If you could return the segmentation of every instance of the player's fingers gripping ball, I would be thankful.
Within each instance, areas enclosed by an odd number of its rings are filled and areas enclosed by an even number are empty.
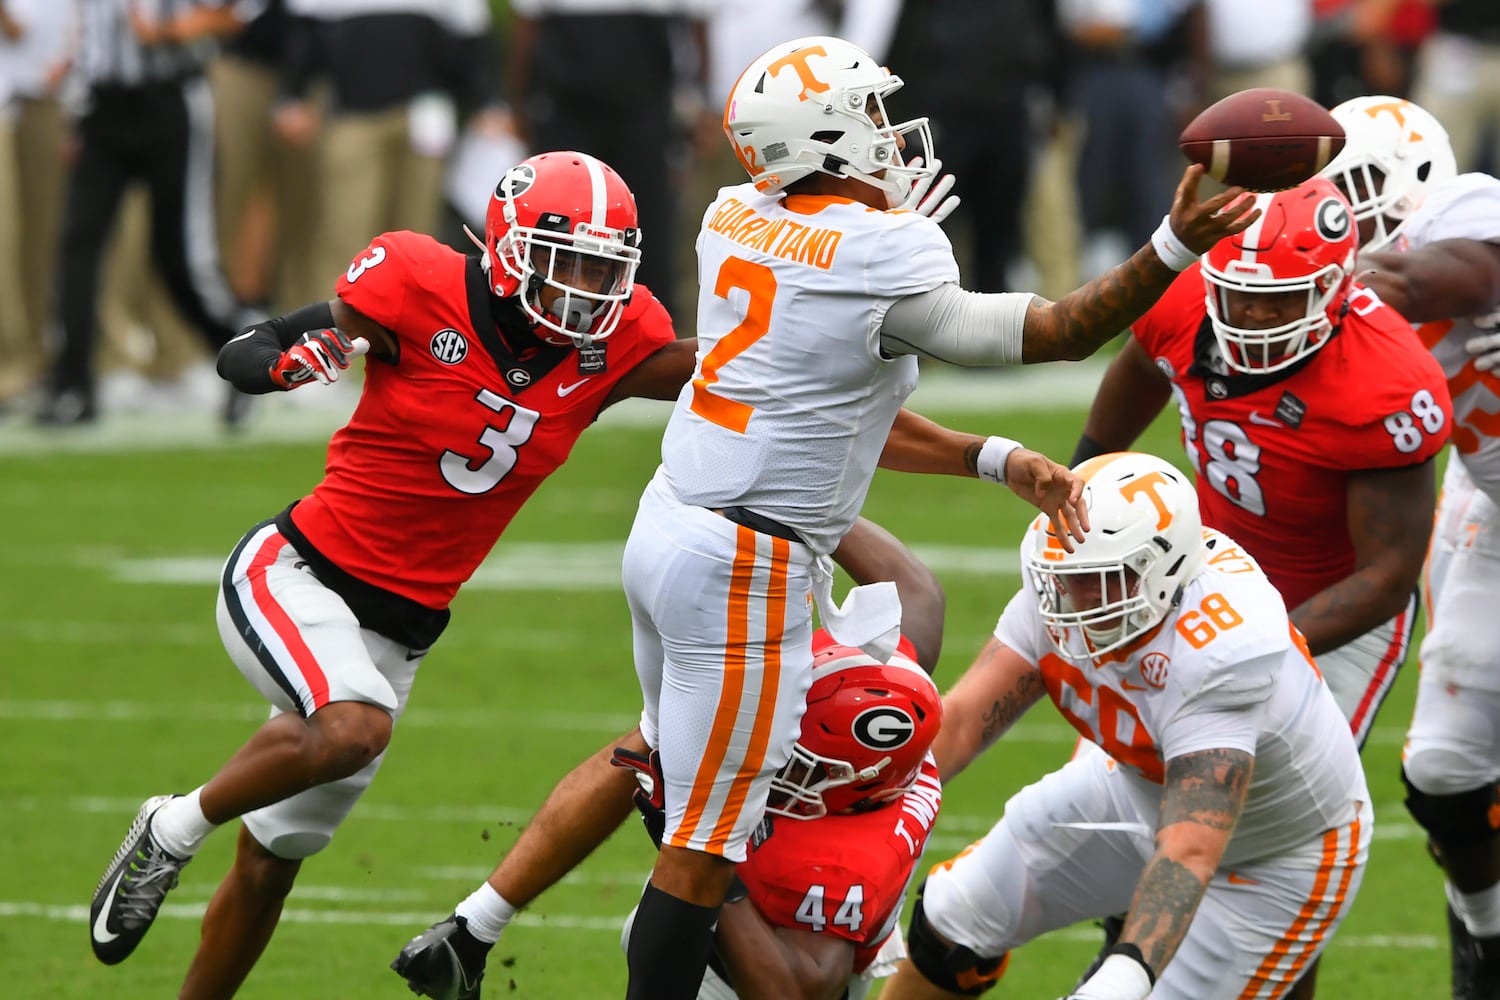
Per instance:
[[[643,823],[654,845],[659,849],[664,835],[665,823],[665,783],[662,772],[659,752],[653,749],[647,756],[624,747],[615,747],[610,761],[613,765],[633,771],[639,786],[632,797],[636,807],[641,814]]]

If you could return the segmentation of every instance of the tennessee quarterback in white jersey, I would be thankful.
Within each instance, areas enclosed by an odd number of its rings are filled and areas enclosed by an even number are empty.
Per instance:
[[[1347,100],[1331,112],[1346,130],[1346,147],[1325,173],[1349,193],[1361,226],[1360,266],[1368,286],[1409,320],[1442,367],[1453,402],[1453,440],[1424,575],[1429,627],[1420,649],[1421,679],[1402,759],[1407,808],[1424,829],[1445,873],[1452,962],[1452,996],[1461,1000],[1500,995],[1500,792],[1500,639],[1492,608],[1500,581],[1500,376],[1495,372],[1500,296],[1500,179],[1477,173],[1458,175],[1446,131],[1428,111],[1408,101],[1381,95]]]
[[[888,1000],[978,994],[1001,978],[1010,951],[1050,930],[1128,910],[1121,937],[1099,969],[1071,994],[1079,1000],[1219,1000],[1282,996],[1330,939],[1359,889],[1374,818],[1354,739],[1269,579],[1229,536],[1202,528],[1194,488],[1188,476],[1154,456],[1113,452],[1080,465],[1093,527],[1074,553],[1065,551],[1045,525],[1033,522],[1022,545],[1023,584],[1000,618],[991,642],[944,700],[944,725],[934,749],[946,782],[1045,694],[1092,748],[1011,798],[999,823],[975,845],[930,873],[907,935],[910,960],[883,995]]]
[[[918,355],[980,367],[1087,356],[1145,311],[1198,252],[1257,218],[1237,189],[1197,202],[1198,166],[1189,167],[1153,243],[1095,282],[1053,304],[1030,294],[974,294],[961,289],[951,246],[924,198],[940,165],[903,157],[909,140],[933,156],[926,118],[892,124],[884,101],[903,83],[864,51],[840,38],[813,37],[780,43],[747,66],[727,100],[723,127],[751,182],[724,190],[706,212],[699,240],[698,368],[678,399],[663,438],[661,467],[643,494],[623,558],[623,582],[632,613],[636,670],[643,692],[642,734],[662,758],[667,832],[628,949],[630,999],[681,1000],[695,995],[708,957],[713,920],[748,839],[763,815],[771,778],[792,752],[808,688],[813,602],[834,639],[885,661],[900,630],[894,591],[857,589],[841,607],[831,601],[828,555],[855,521],[899,407],[916,384]],[[986,478],[1014,479],[1013,443],[994,437],[968,461]],[[1047,482],[1066,486],[1067,512],[1082,485],[1059,466]]]

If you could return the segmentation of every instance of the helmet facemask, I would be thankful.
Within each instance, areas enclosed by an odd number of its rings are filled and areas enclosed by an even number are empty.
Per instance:
[[[771,787],[766,812],[794,819],[814,819],[827,815],[829,810],[823,793],[833,789],[876,780],[893,760],[889,755],[874,763],[857,770],[850,762],[822,756],[808,749],[799,742],[794,745],[790,760],[771,778]],[[878,789],[861,801],[862,808],[869,808],[905,794],[914,782],[917,774],[914,770],[905,784]]]
[[[1061,565],[1033,559],[1031,567],[1042,619],[1057,640],[1058,647],[1068,658],[1087,659],[1124,647],[1157,625],[1166,610],[1155,607],[1141,591],[1141,581],[1164,552],[1151,543],[1126,556],[1123,562],[1077,562]],[[1071,641],[1071,635],[1081,636],[1081,644]]]
[[[1347,295],[1350,268],[1332,263],[1314,274],[1298,278],[1276,279],[1264,264],[1248,267],[1232,260],[1225,271],[1218,271],[1205,262],[1204,273],[1210,287],[1206,302],[1211,327],[1227,367],[1240,373],[1263,374],[1278,371],[1291,366],[1319,349],[1332,333],[1336,305]],[[1249,295],[1279,295],[1299,292],[1305,296],[1305,307],[1298,318],[1273,327],[1261,328],[1238,326],[1231,323],[1230,295],[1234,293]]]
[[[507,274],[518,281],[520,305],[545,339],[556,344],[587,343],[607,338],[615,329],[632,288],[641,253],[633,233],[596,229],[583,222],[573,234],[514,225],[497,243],[494,254]],[[557,293],[549,305],[544,302],[544,292],[549,289]]]

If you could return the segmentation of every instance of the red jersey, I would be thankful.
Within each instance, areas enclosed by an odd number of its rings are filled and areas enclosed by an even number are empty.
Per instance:
[[[864,972],[896,925],[901,905],[941,804],[941,783],[930,755],[923,765],[916,783],[901,799],[870,812],[830,815],[810,820],[769,816],[752,839],[749,856],[736,868],[756,908],[772,925],[840,937],[855,943],[854,973]]]
[[[1304,361],[1269,375],[1230,374],[1222,360],[1208,319],[1200,265],[1183,272],[1159,302],[1132,329],[1138,342],[1170,380],[1182,419],[1184,445],[1194,470],[1203,522],[1235,538],[1259,563],[1291,609],[1352,572],[1355,560],[1347,523],[1347,486],[1351,472],[1416,465],[1434,457],[1449,437],[1452,402],[1440,367],[1414,334],[1408,322],[1368,290],[1356,284],[1340,329],[1327,343]]]
[[[493,298],[477,261],[415,232],[393,232],[375,238],[337,282],[338,297],[391,332],[400,343],[398,364],[369,359],[361,398],[351,419],[330,440],[324,480],[291,513],[293,522],[318,551],[355,578],[434,609],[445,609],[535,489],[565,461],[577,439],[597,416],[606,397],[622,377],[675,337],[668,313],[644,286],[638,285],[616,329],[594,355],[503,332],[498,323],[521,329],[506,310],[525,316],[513,302]]]

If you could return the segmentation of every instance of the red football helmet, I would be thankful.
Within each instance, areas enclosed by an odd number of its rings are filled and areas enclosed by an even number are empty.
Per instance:
[[[809,691],[799,739],[788,762],[773,778],[767,812],[796,819],[813,819],[827,814],[865,811],[899,797],[912,787],[942,721],[942,702],[935,684],[915,660],[915,649],[904,638],[889,663],[880,663],[859,649],[838,645],[821,629],[814,637],[813,683]]]
[[[1342,318],[1352,286],[1358,234],[1347,199],[1324,177],[1315,177],[1290,190],[1259,195],[1255,201],[1263,216],[1243,232],[1220,241],[1204,257],[1202,267],[1206,288],[1207,313],[1223,359],[1231,370],[1258,374],[1282,370],[1313,353],[1325,344]],[[1305,292],[1305,307],[1300,318],[1268,328],[1249,328],[1231,324],[1230,295],[1236,293],[1278,295]]]
[[[607,337],[616,326],[631,291],[640,256],[636,200],[618,172],[594,157],[580,152],[552,152],[535,155],[508,170],[497,186],[485,217],[484,263],[495,296],[516,297],[545,340],[557,344],[586,344]]]

